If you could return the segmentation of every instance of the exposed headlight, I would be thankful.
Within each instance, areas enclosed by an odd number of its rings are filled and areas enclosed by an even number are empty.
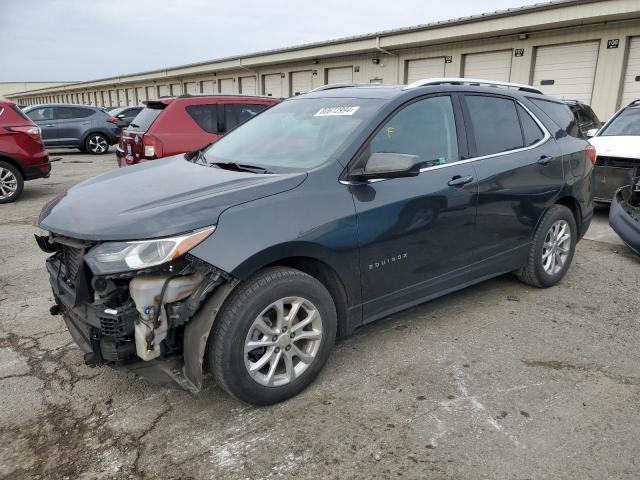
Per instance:
[[[85,260],[95,275],[101,275],[117,273],[157,266],[175,259],[186,253],[207,238],[215,229],[215,225],[207,228],[179,236],[141,241],[115,242],[105,242],[91,249],[85,257]]]

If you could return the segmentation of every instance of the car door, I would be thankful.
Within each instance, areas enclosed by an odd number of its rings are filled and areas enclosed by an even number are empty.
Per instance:
[[[55,107],[58,120],[58,128],[59,144],[64,145],[75,145],[79,143],[83,135],[91,126],[91,121],[90,117],[96,112],[93,109],[80,107],[66,106]]]
[[[454,274],[472,261],[472,254],[477,188],[473,163],[460,161],[466,154],[463,125],[457,96],[439,95],[419,99],[403,107],[381,126],[359,155],[363,162],[374,153],[396,153],[416,155],[424,162],[419,176],[364,182],[349,182],[357,214],[364,319],[371,321],[408,305],[422,301],[425,297],[440,290]]]
[[[506,258],[512,258],[518,263],[517,256],[525,253],[536,225],[546,209],[554,200],[564,184],[562,157],[559,147],[540,121],[521,103],[509,97],[483,94],[464,94],[463,104],[471,154],[476,158],[474,162],[478,183],[478,201],[475,240],[475,261],[494,260],[501,263]],[[504,268],[508,268],[508,260]]]
[[[58,123],[54,116],[54,107],[48,106],[46,107],[39,107],[27,112],[27,116],[39,126],[41,130],[43,142],[46,146],[56,145],[58,138]]]

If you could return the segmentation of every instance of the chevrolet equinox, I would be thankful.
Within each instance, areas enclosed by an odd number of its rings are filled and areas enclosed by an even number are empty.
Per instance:
[[[270,108],[201,150],[102,174],[69,189],[45,205],[38,220],[43,233],[35,238],[43,250],[51,254],[45,261],[55,300],[50,313],[61,314],[90,367],[105,364],[133,370],[154,382],[171,382],[193,392],[203,388],[203,372],[210,371],[221,388],[242,401],[265,405],[288,399],[308,386],[324,366],[337,335],[346,335],[363,325],[412,306],[510,271],[525,283],[542,288],[558,284],[570,267],[576,244],[590,225],[593,207],[592,169],[596,151],[584,140],[568,106],[526,85],[456,79],[429,79],[406,86],[326,86]]]

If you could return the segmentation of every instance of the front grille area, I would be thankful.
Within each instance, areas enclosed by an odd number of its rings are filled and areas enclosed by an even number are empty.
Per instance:
[[[100,332],[102,336],[121,338],[131,335],[134,331],[136,318],[138,318],[138,313],[132,300],[119,307],[113,314],[107,313],[108,309],[98,314],[100,318]]]
[[[66,245],[62,245],[62,262],[65,268],[67,278],[70,280],[74,280],[76,277],[83,263],[84,249],[73,247]]]
[[[598,155],[596,161],[596,166],[606,166],[624,168],[629,168],[640,167],[640,159],[629,158],[623,157],[618,157],[604,156]]]

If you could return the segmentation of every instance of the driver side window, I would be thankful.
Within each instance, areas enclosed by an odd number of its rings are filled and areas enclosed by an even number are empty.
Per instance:
[[[460,161],[458,149],[458,142],[453,107],[451,97],[447,96],[438,96],[424,99],[408,105],[390,119],[373,138],[370,144],[370,153],[398,153],[418,156],[425,167]]]

